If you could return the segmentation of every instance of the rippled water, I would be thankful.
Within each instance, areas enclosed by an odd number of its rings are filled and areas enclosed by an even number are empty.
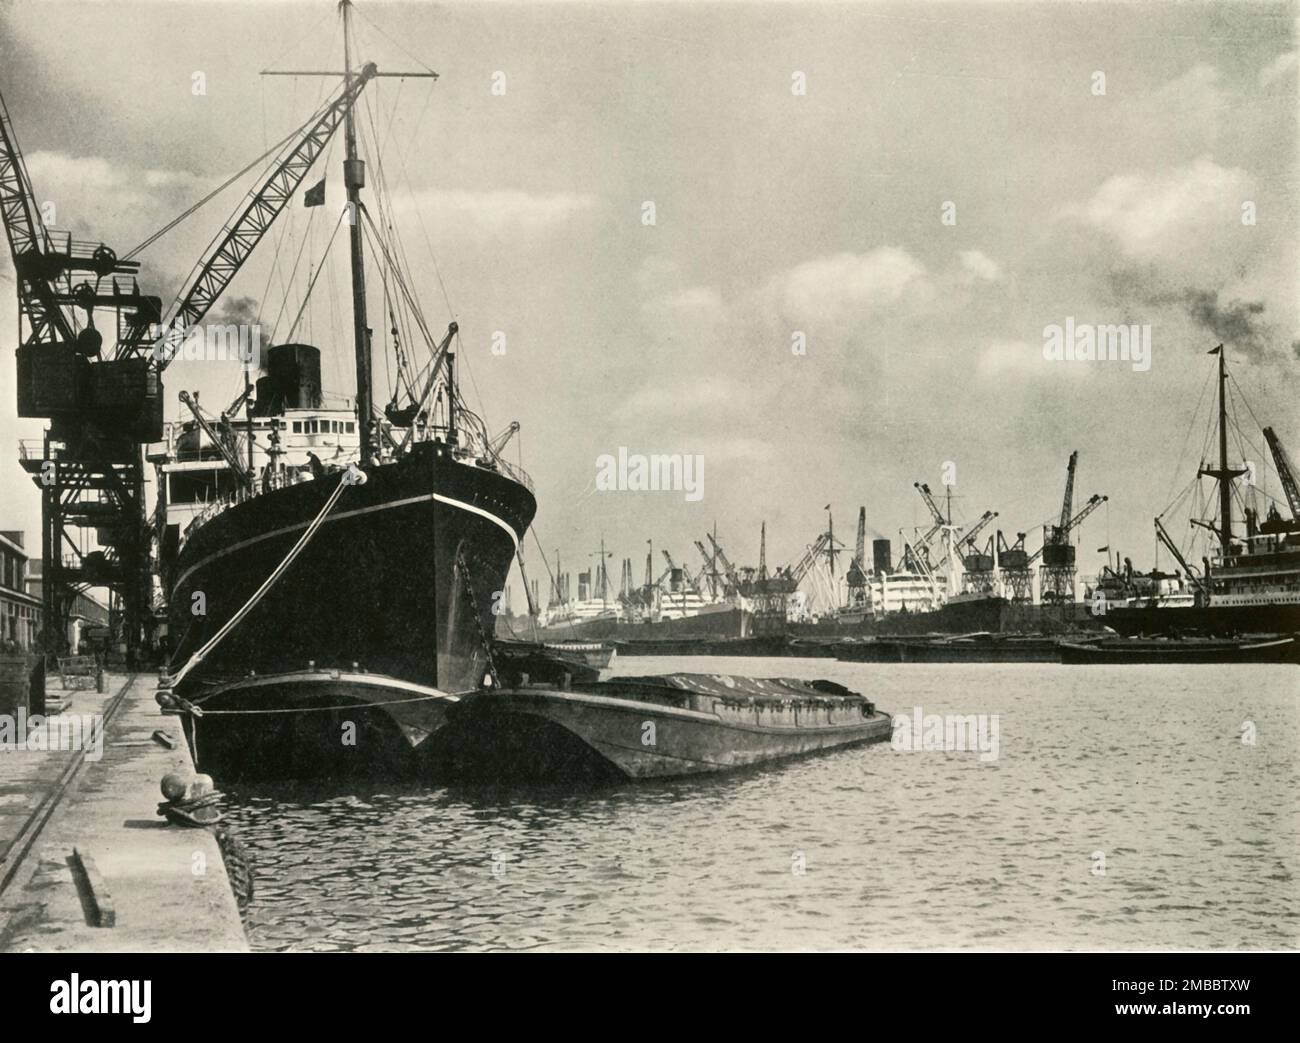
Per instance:
[[[616,662],[616,674],[685,670],[834,678],[871,696],[890,713],[999,714],[1000,758],[985,764],[976,753],[904,752],[879,744],[723,777],[585,790],[388,787],[343,796],[289,785],[230,794],[231,823],[252,855],[258,884],[248,930],[257,949],[573,949],[1296,948],[1300,940],[1300,814],[1296,800],[1300,733],[1297,670],[1282,666],[877,665],[798,660],[629,658]],[[1245,722],[1254,722],[1255,745],[1242,743]]]

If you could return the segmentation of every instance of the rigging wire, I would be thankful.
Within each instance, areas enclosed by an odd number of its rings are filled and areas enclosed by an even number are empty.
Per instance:
[[[1177,481],[1177,475],[1183,473],[1183,466],[1187,450],[1195,424],[1213,376],[1212,369],[1207,375],[1202,385],[1202,389],[1191,417],[1180,449],[1180,454],[1171,479],[1171,484]],[[1167,512],[1169,508],[1167,507],[1162,514]],[[1172,490],[1167,496],[1172,494]]]
[[[289,304],[289,295],[288,288],[284,286],[283,270],[279,267],[277,255],[275,271],[281,276],[281,289],[282,297],[280,307],[273,324],[270,339],[273,344],[276,340],[278,330],[285,311]],[[293,282],[309,240],[309,234],[304,234],[302,243],[299,248],[290,271],[290,283]],[[308,220],[307,232],[310,233],[312,223],[315,218],[315,207]]]
[[[372,28],[419,65],[427,72],[437,75],[433,70],[396,40],[385,32],[379,25],[373,22],[360,9],[353,9],[355,13]]]
[[[292,343],[296,331],[310,300],[316,284],[322,272],[329,267],[327,261],[330,250],[347,211],[341,209],[338,218],[326,246],[320,262],[312,276],[304,294],[302,303],[286,335],[286,341]]]

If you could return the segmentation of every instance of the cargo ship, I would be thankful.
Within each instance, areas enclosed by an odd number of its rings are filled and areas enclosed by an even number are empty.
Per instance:
[[[632,586],[630,562],[625,561],[622,591],[613,597],[604,563],[607,553],[602,539],[597,570],[578,574],[578,599],[568,599],[568,577],[560,569],[558,554],[551,589],[550,605],[534,626],[530,620],[516,634],[508,620],[500,619],[495,635],[501,639],[521,638],[545,642],[598,642],[710,640],[723,641],[748,637],[752,631],[753,609],[739,592],[705,588],[663,551],[669,567],[656,580],[651,571],[652,553],[647,556],[646,582],[638,588]]]
[[[1191,589],[1191,597],[1173,597],[1167,588],[1144,591],[1131,584],[1126,596],[1106,600],[1104,623],[1122,635],[1197,634],[1222,637],[1251,634],[1291,634],[1300,632],[1300,499],[1294,469],[1280,441],[1271,427],[1261,429],[1274,463],[1288,517],[1271,501],[1261,521],[1258,506],[1244,506],[1240,522],[1234,515],[1233,501],[1264,491],[1256,481],[1244,481],[1253,471],[1248,465],[1233,466],[1228,455],[1229,427],[1238,425],[1229,417],[1227,351],[1221,343],[1209,353],[1217,356],[1218,409],[1217,414],[1217,463],[1202,461],[1196,476],[1215,480],[1218,515],[1208,519],[1192,517],[1191,524],[1211,534],[1215,547],[1196,567],[1168,532],[1160,516],[1155,519],[1156,536],[1182,566],[1180,576]]]
[[[344,184],[347,195],[355,394],[338,406],[327,408],[316,345],[274,344],[265,373],[232,407],[213,419],[183,395],[193,416],[150,454],[160,473],[160,574],[166,590],[168,659],[159,702],[183,712],[198,763],[228,777],[405,769],[444,721],[448,706],[492,679],[491,632],[508,570],[537,507],[530,480],[501,457],[502,443],[462,401],[455,370],[455,322],[438,341],[420,314],[398,249],[390,249],[391,230],[371,226],[362,199],[367,167],[358,154],[353,104],[366,81],[380,74],[372,64],[354,70],[351,57],[351,4],[342,8],[344,36]],[[367,314],[367,240],[382,271],[392,329],[390,365],[402,372],[403,401],[376,408],[372,375],[372,332]],[[429,357],[417,369],[398,327],[417,332]]]

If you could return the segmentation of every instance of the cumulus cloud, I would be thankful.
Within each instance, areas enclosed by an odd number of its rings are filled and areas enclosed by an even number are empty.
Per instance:
[[[1165,84],[1155,95],[1156,108],[1163,109],[1172,108],[1190,110],[1199,115],[1206,115],[1223,105],[1218,70],[1209,64],[1200,63],[1193,66],[1181,75]]]
[[[1279,56],[1262,69],[1259,75],[1259,83],[1261,87],[1269,88],[1275,84],[1289,83],[1294,87],[1299,63],[1297,51],[1290,51]]]
[[[1026,379],[1072,379],[1085,378],[1096,368],[1085,363],[1053,362],[1044,358],[1043,342],[1032,343],[1024,340],[992,340],[977,351],[976,374],[982,381],[1001,382],[1021,387]]]
[[[1241,203],[1253,196],[1253,181],[1244,169],[1222,167],[1205,155],[1186,165],[1164,172],[1120,175],[1107,179],[1087,202],[1064,207],[1062,214],[1107,234],[1130,260],[1144,262],[1165,258],[1173,258],[1190,251],[1201,254],[1210,240],[1240,226]]]
[[[998,281],[1002,274],[1000,266],[994,261],[982,252],[978,250],[966,250],[960,252],[959,258],[963,271],[973,279],[994,282]]]
[[[75,156],[68,153],[38,150],[26,156],[26,164],[38,201],[54,203],[54,224],[60,227],[88,226],[97,223],[103,214],[172,213],[209,192],[217,184],[213,179],[179,171],[160,169],[137,169],[112,163],[99,156]]]
[[[905,250],[892,247],[880,247],[861,254],[843,252],[806,261],[780,274],[774,279],[772,289],[786,314],[795,319],[824,319],[864,318],[881,309],[896,303],[909,291],[925,289],[927,281],[926,268]]]

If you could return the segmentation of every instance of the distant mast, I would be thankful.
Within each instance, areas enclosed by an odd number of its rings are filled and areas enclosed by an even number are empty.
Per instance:
[[[367,317],[360,191],[365,182],[365,164],[357,155],[354,108],[348,107],[345,118],[345,143],[344,178],[348,202],[348,219],[350,223],[350,249],[354,323],[354,342],[356,377],[356,406],[360,439],[360,463],[365,466],[374,460],[373,432],[371,349]],[[351,0],[339,0],[343,24],[346,84],[350,88],[353,78],[351,55]]]

